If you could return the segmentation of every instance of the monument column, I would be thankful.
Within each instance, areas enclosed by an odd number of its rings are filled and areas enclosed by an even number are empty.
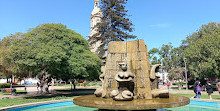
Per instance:
[[[96,24],[100,22],[101,21],[102,13],[99,7],[99,0],[94,0],[94,8],[91,14],[90,19],[90,29],[91,31],[89,37],[90,42],[94,40],[95,39],[91,38],[93,35],[97,33],[97,28],[94,28]],[[91,51],[95,53],[96,53],[98,48],[101,44],[101,42],[99,41],[97,42],[93,43],[95,44],[90,44]]]

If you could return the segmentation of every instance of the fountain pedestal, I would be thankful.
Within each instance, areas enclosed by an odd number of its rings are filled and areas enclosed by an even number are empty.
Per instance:
[[[83,96],[75,98],[73,102],[78,105],[83,106],[97,108],[101,109],[122,110],[137,110],[158,109],[165,108],[176,107],[188,104],[190,100],[188,98],[174,95],[169,95],[168,88],[164,87],[160,89],[158,87],[158,80],[159,76],[156,74],[159,72],[160,64],[153,65],[150,69],[149,59],[148,55],[147,48],[143,40],[137,40],[133,41],[113,41],[108,44],[108,53],[105,66],[103,66],[102,70],[103,74],[100,75],[100,79],[102,82],[102,86],[95,91],[95,95]]]

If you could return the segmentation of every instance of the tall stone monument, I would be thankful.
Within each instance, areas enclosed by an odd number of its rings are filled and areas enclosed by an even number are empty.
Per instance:
[[[102,16],[103,16],[100,8],[99,7],[99,0],[94,0],[94,8],[91,14],[90,19],[90,31],[91,31],[89,36],[88,36],[91,41],[88,42],[90,42],[94,39],[90,37],[94,36],[93,35],[97,33],[97,28],[95,28],[95,25],[101,21]],[[91,51],[95,53],[96,53],[97,50],[101,43],[100,41],[97,42],[93,44],[90,44]]]
[[[149,59],[147,50],[147,46],[145,44],[143,40],[138,40],[134,41],[113,41],[108,44],[108,53],[105,66],[103,68],[103,74],[99,76],[102,82],[102,87],[96,90],[95,95],[97,96],[101,96],[104,98],[112,98],[115,100],[119,100],[125,101],[123,100],[142,99],[151,99],[155,97],[169,97],[168,90],[166,89],[158,90],[158,77],[156,73],[159,71],[158,69],[160,65],[159,64],[154,66],[150,69]]]

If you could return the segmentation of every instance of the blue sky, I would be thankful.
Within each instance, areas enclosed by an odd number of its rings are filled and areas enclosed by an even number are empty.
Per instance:
[[[143,39],[147,45],[149,49],[154,48],[158,48],[162,46],[162,44],[168,44],[170,41],[176,47],[180,45],[182,40],[186,38],[186,36],[191,34],[196,31],[200,28],[202,24],[206,24],[210,22],[220,22],[220,16],[219,12],[220,8],[220,0],[129,0],[126,6],[128,13],[132,17],[129,17],[134,25],[135,31],[132,33],[140,39]],[[27,32],[28,28],[33,28],[40,24],[47,23],[61,23],[67,26],[67,28],[74,30],[80,34],[85,37],[89,35],[90,31],[90,15],[93,9],[93,0],[0,0],[0,39],[16,32]]]

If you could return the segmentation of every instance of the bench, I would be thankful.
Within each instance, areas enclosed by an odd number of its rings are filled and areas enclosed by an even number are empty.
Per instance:
[[[5,88],[3,89],[2,87],[1,92],[2,94],[7,93],[11,93],[12,95],[16,95],[16,89],[12,88]]]

